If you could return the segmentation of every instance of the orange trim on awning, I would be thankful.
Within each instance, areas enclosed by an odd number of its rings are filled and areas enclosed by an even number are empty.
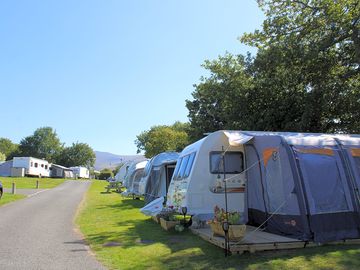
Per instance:
[[[274,151],[275,152],[278,152],[278,148],[268,148],[264,150],[263,153],[263,159],[265,167],[266,167],[269,160],[272,156]]]
[[[303,149],[305,148],[300,149],[298,148],[296,149],[298,152],[312,154],[316,154],[332,156],[334,155],[334,153],[333,149],[319,148]]]
[[[352,156],[356,157],[360,157],[360,149],[358,148],[351,148],[351,152]]]

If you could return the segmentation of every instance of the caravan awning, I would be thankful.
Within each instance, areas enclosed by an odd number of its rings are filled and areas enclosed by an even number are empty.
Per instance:
[[[229,145],[234,146],[239,146],[244,144],[248,142],[252,139],[253,139],[253,136],[246,135],[240,132],[232,131],[224,131],[224,134],[228,137],[229,143]]]

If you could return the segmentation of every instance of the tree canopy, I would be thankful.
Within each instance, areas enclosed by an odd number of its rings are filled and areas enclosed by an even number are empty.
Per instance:
[[[312,132],[339,132],[356,133],[360,132],[360,12],[360,2],[353,0],[299,0],[295,1],[279,0],[258,1],[266,16],[262,29],[242,36],[240,40],[244,43],[258,48],[256,57],[226,54],[213,61],[206,61],[203,66],[210,72],[210,76],[201,78],[193,93],[193,100],[187,100],[186,105],[189,111],[191,139],[198,139],[205,133],[220,129],[264,130]]]
[[[22,156],[29,156],[37,158],[43,158],[50,162],[54,162],[57,156],[61,151],[63,146],[55,130],[50,127],[42,127],[35,130],[34,134],[25,138],[21,140],[19,147],[19,151]]]
[[[64,166],[69,167],[78,166],[93,167],[95,162],[96,157],[94,152],[93,150],[88,144],[84,143],[73,143],[72,146],[63,148],[63,149],[58,156],[56,160],[56,162]]]
[[[188,124],[177,122],[170,126],[164,125],[152,126],[150,130],[144,131],[140,133],[135,141],[138,150],[136,151],[139,153],[142,151],[144,151],[145,156],[149,158],[154,156],[160,153],[168,151],[181,151],[185,146],[189,144],[189,139],[188,135],[186,131],[188,128]]]
[[[18,149],[18,145],[14,143],[9,139],[5,138],[0,138],[0,152],[4,154],[6,157],[7,158],[11,158],[12,155],[16,153]]]

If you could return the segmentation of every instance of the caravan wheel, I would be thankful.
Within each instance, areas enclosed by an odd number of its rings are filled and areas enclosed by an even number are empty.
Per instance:
[[[1,189],[0,192],[0,200],[2,196],[3,195],[3,191]]]

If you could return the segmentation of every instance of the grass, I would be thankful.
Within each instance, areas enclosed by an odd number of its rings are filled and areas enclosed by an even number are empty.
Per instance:
[[[21,199],[25,198],[26,197],[25,195],[17,194],[4,193],[1,199],[0,200],[0,206],[1,206],[8,203]]]
[[[76,221],[98,259],[110,269],[244,269],[248,270],[263,269],[340,269],[360,269],[360,245],[349,245],[327,246],[297,250],[270,252],[264,252],[252,254],[234,255],[225,259],[222,250],[206,242],[188,231],[181,233],[163,231],[160,226],[139,212],[139,208],[143,205],[142,201],[123,198],[116,193],[104,193],[106,182],[102,181],[94,181],[86,196],[84,204]]]
[[[5,188],[11,188],[13,182],[16,183],[16,188],[19,189],[35,189],[36,187],[36,182],[38,179],[39,183],[39,188],[42,189],[46,189],[53,188],[57,186],[65,181],[64,179],[44,178],[35,178],[25,177],[21,178],[13,177],[0,177],[0,180]]]

